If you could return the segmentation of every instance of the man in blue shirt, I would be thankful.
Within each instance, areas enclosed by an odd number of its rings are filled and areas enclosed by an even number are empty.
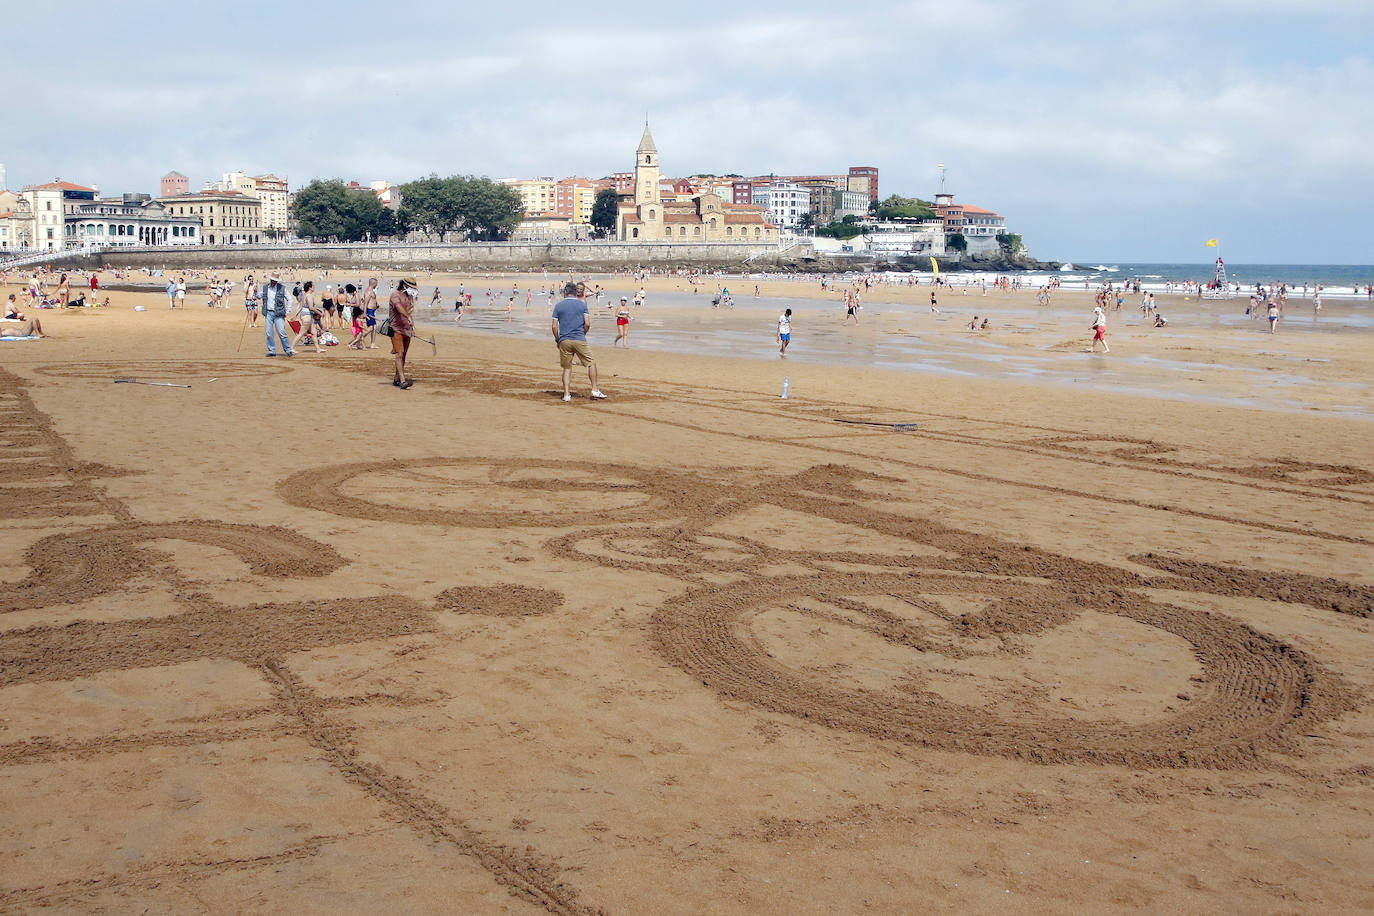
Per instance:
[[[588,368],[592,399],[603,399],[607,397],[598,388],[597,367],[587,344],[586,333],[590,328],[590,315],[585,301],[586,285],[569,282],[563,288],[564,298],[553,308],[551,328],[560,356],[562,370],[563,402],[571,401],[570,386],[571,368],[575,359]]]

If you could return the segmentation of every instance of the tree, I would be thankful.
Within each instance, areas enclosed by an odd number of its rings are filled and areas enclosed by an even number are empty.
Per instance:
[[[508,237],[523,216],[523,208],[519,194],[511,187],[484,177],[452,176],[445,178],[432,175],[398,187],[402,199],[400,223],[403,228],[441,234],[450,231],[463,230],[480,239],[496,240]]]
[[[350,189],[340,180],[322,180],[316,179],[296,193],[291,209],[299,224],[299,234],[304,237],[317,239],[334,238],[349,242],[358,241],[369,235],[376,237],[391,235],[396,231],[393,213],[385,208],[370,189]]]
[[[489,179],[467,176],[460,179],[458,198],[464,228],[482,240],[500,240],[508,238],[525,214],[519,193],[512,187]]]
[[[798,222],[798,226],[800,229],[807,230],[813,228],[814,224],[814,214],[809,210],[801,215]]]
[[[817,228],[814,233],[818,236],[836,238],[842,240],[850,239],[862,234],[863,230],[861,225],[856,218],[851,215],[839,221],[832,222],[826,225]]]
[[[598,191],[595,197],[590,219],[592,227],[607,236],[615,230],[618,219],[618,200],[617,193],[614,188],[603,188]]]
[[[964,236],[960,233],[946,234],[945,243],[947,247],[962,252],[967,250],[967,242]]]
[[[401,205],[398,215],[399,222],[405,230],[417,230],[441,234],[458,227],[461,218],[454,179],[441,179],[435,173],[427,177],[403,184],[397,189],[401,197]]]
[[[922,220],[935,218],[936,214],[931,204],[916,198],[906,198],[895,194],[879,203],[873,211],[879,219],[915,219]]]
[[[996,237],[999,246],[1005,250],[1009,255],[1016,255],[1022,252],[1024,245],[1021,235],[1012,233],[999,233]]]

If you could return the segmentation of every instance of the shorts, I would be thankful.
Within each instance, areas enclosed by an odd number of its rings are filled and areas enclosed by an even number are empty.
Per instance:
[[[781,342],[790,342],[790,333],[787,333],[779,335]]]
[[[256,302],[245,302],[245,309],[249,311],[255,311],[259,308]]]
[[[1094,341],[1099,340],[1105,341],[1105,326],[1098,326],[1095,330]]]
[[[398,330],[393,333],[391,340],[391,348],[393,354],[405,354],[408,349],[409,337]]]
[[[617,318],[616,322],[618,326],[624,326],[629,323],[628,319],[624,318]]]
[[[560,364],[563,369],[568,369],[572,367],[575,359],[583,366],[594,364],[594,359],[585,340],[567,339],[559,342],[558,347],[560,355]]]

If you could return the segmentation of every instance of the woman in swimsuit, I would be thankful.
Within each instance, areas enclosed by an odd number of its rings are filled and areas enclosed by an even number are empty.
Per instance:
[[[623,342],[628,349],[628,324],[631,319],[631,314],[627,302],[627,297],[621,296],[619,308],[616,314],[617,336],[612,346],[615,346]]]
[[[313,342],[317,353],[324,353],[319,343],[319,328],[315,326],[313,303],[313,281],[307,281],[304,285],[298,308],[294,317],[298,318],[300,325],[300,329],[293,341],[292,346],[293,351],[297,349],[300,341],[304,336],[309,335]]]
[[[332,285],[327,285],[321,303],[325,314],[323,318],[323,326],[327,327],[331,324],[335,314],[335,301],[333,287]]]

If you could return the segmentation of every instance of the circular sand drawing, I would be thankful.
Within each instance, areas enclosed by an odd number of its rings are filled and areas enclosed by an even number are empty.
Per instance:
[[[1053,585],[996,580],[979,583],[964,576],[940,574],[834,573],[792,580],[743,582],[733,586],[698,587],[664,605],[654,617],[655,643],[664,657],[722,695],[816,722],[885,739],[962,752],[1018,758],[1044,763],[1085,762],[1139,767],[1190,766],[1222,768],[1246,764],[1263,751],[1281,748],[1303,728],[1338,711],[1339,703],[1324,696],[1322,677],[1306,654],[1223,616],[1190,611],[1120,594],[1104,599],[1066,592]],[[1041,713],[1002,717],[981,705],[957,704],[929,689],[858,689],[819,672],[788,666],[767,650],[759,632],[760,617],[780,610],[818,616],[829,625],[847,623],[915,653],[958,654],[958,646],[908,618],[882,611],[868,601],[896,599],[929,606],[932,598],[986,589],[996,596],[983,614],[952,618],[953,629],[967,627],[972,635],[1027,634],[1062,624],[1090,609],[1164,631],[1191,647],[1201,674],[1186,685],[1197,694],[1179,710],[1139,723],[1076,720],[1046,706]]]
[[[222,361],[169,360],[153,360],[138,362],[85,362],[78,364],[62,364],[36,367],[35,372],[50,377],[108,382],[118,378],[135,378],[148,380],[186,382],[216,378],[247,378],[264,377],[290,372],[290,364],[284,360],[271,361],[226,360]]]
[[[418,459],[343,464],[300,472],[278,483],[277,492],[287,503],[346,517],[437,526],[480,528],[509,526],[548,527],[640,522],[688,513],[705,498],[699,478],[639,467],[572,461],[511,460],[496,464],[484,458],[426,458]]]

